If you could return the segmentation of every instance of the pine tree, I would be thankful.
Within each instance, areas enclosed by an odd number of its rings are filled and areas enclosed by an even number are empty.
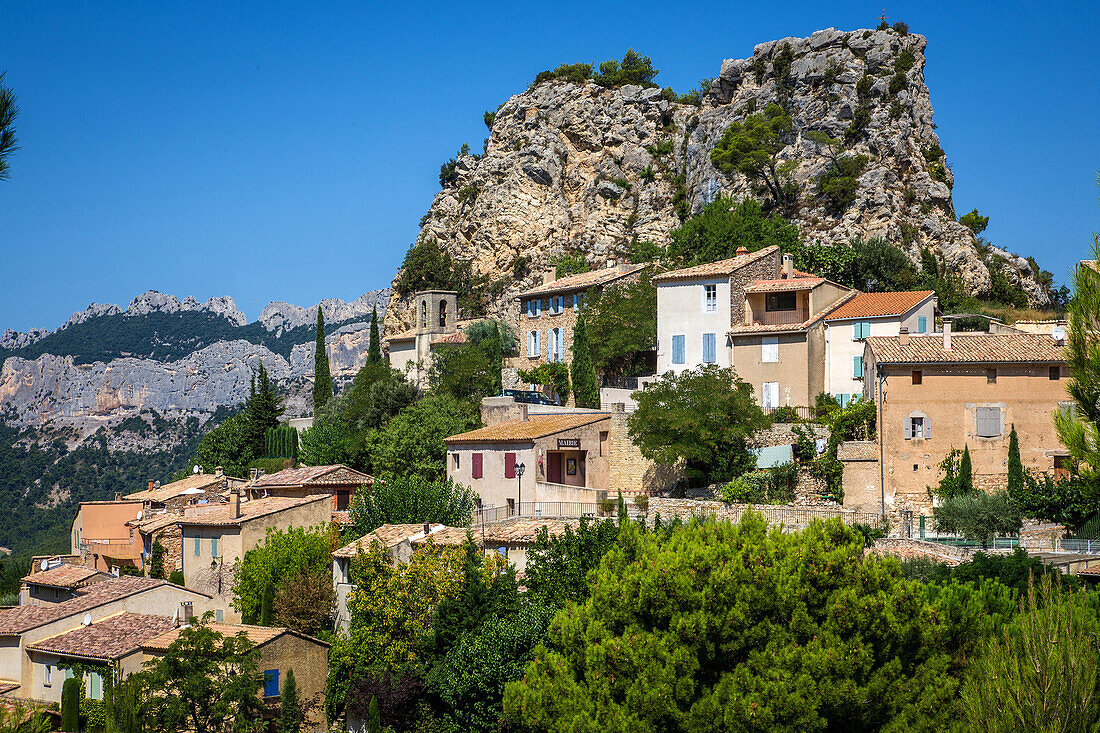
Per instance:
[[[1009,438],[1007,489],[1011,497],[1018,497],[1025,487],[1026,477],[1021,458],[1017,433],[1013,423]]]
[[[974,493],[974,488],[972,470],[972,463],[969,451],[968,446],[964,446],[964,450],[960,461],[957,488],[957,495],[964,495]]]
[[[333,395],[332,379],[325,341],[325,327],[322,309],[318,305],[317,316],[315,359],[315,374],[313,390],[313,397],[314,415],[318,414],[320,410]]]
[[[577,407],[592,408],[598,409],[600,405],[600,394],[595,371],[591,358],[591,354],[587,334],[586,318],[582,315],[578,320],[574,328],[572,348],[573,356],[571,368],[572,387]]]
[[[283,412],[282,400],[277,394],[264,365],[260,362],[258,370],[254,373],[249,397],[246,402],[244,412],[246,420],[247,440],[254,456],[263,456],[265,452],[265,439],[268,428],[276,427]]]
[[[370,340],[367,361],[369,363],[376,363],[382,361],[380,334],[377,317],[377,307],[372,310],[370,333]]]
[[[164,562],[166,551],[165,547],[157,540],[153,545],[151,553],[150,572],[149,574],[151,578],[162,579],[166,578]]]
[[[61,712],[61,729],[69,733],[79,733],[80,698],[83,684],[81,678],[74,676],[65,680],[62,687]]]
[[[280,699],[280,714],[279,727],[280,733],[299,733],[303,720],[302,710],[293,669],[288,668]]]

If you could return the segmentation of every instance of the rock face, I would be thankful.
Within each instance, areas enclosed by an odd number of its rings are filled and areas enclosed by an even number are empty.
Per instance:
[[[173,295],[162,294],[154,290],[150,290],[132,299],[125,313],[129,316],[135,316],[158,312],[171,313],[186,311],[207,311],[224,317],[236,326],[247,326],[247,318],[237,307],[232,297],[226,296],[211,298],[202,303],[192,296],[187,296],[181,301]]]
[[[317,307],[321,307],[326,323],[339,323],[358,318],[369,318],[374,308],[378,308],[380,319],[391,296],[391,290],[388,288],[364,294],[349,304],[339,299],[325,299],[316,304],[305,308],[280,301],[271,302],[262,311],[258,319],[268,331],[272,331],[279,335],[285,331],[304,326],[313,326],[316,322]]]
[[[627,86],[617,89],[559,81],[544,82],[506,101],[498,111],[483,156],[464,155],[456,159],[457,181],[437,193],[417,239],[435,238],[455,259],[471,262],[474,275],[501,282],[503,292],[496,310],[509,314],[512,294],[531,286],[553,257],[567,251],[583,253],[591,266],[625,254],[632,239],[665,244],[669,232],[681,224],[674,202],[683,196],[693,212],[722,193],[738,197],[754,195],[749,181],[739,174],[728,176],[715,169],[709,155],[729,125],[783,98],[795,127],[778,159],[789,162],[802,194],[794,219],[806,240],[842,245],[854,237],[884,236],[904,247],[917,263],[921,247],[927,247],[975,293],[989,288],[991,278],[971,232],[956,222],[951,194],[952,176],[939,149],[929,92],[923,78],[925,37],[888,31],[843,32],[830,28],[806,38],[790,38],[758,45],[749,59],[724,61],[702,108],[665,101],[658,90]],[[859,179],[854,202],[839,216],[830,215],[815,192],[817,179],[830,163],[830,152],[807,137],[814,130],[842,140],[855,116],[867,121],[845,150],[870,158]],[[1013,258],[1007,271],[1024,288],[1034,306],[1050,300],[1026,261]],[[387,334],[411,325],[408,304],[395,297],[387,314]],[[891,89],[896,63],[905,54],[913,62]],[[529,261],[528,276],[513,278],[515,264],[522,256]]]
[[[51,333],[47,329],[33,328],[25,332],[18,332],[11,329],[5,329],[2,335],[0,335],[0,349],[11,350],[19,349],[33,344]]]

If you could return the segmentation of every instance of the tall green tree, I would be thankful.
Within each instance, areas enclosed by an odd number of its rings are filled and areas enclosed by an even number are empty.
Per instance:
[[[751,252],[775,245],[788,252],[794,252],[800,240],[797,227],[778,214],[766,214],[758,202],[748,198],[738,202],[726,197],[719,197],[704,206],[702,210],[670,233],[670,242],[665,253],[670,266],[683,267],[713,262],[734,257],[738,248],[743,246]]]
[[[303,721],[303,714],[297,685],[293,669],[288,668],[280,697],[279,733],[300,733]]]
[[[371,323],[369,335],[370,340],[367,358],[367,363],[380,363],[382,359],[380,331],[378,322],[376,305],[372,310]]]
[[[764,112],[750,115],[742,122],[735,121],[727,128],[711,153],[711,160],[717,169],[728,175],[739,173],[744,175],[757,186],[758,190],[770,196],[772,205],[789,211],[797,201],[798,187],[791,175],[796,161],[780,162],[778,155],[786,146],[793,131],[792,117],[778,104],[773,102],[767,105]]]
[[[629,434],[644,456],[661,464],[672,465],[684,460],[689,477],[695,481],[707,483],[732,479],[755,466],[755,459],[748,450],[746,441],[755,432],[768,426],[769,422],[753,397],[752,386],[738,377],[733,369],[704,365],[692,370],[666,374],[650,384],[646,390],[633,393],[639,407],[628,419]]]
[[[0,74],[0,180],[7,180],[10,176],[10,165],[8,161],[11,154],[19,149],[18,141],[15,135],[14,123],[19,113],[19,108],[16,103],[14,92],[3,84],[6,72]]]
[[[196,621],[182,630],[163,655],[147,661],[143,673],[152,692],[150,720],[157,730],[172,731],[190,730],[196,733],[238,733],[263,730],[262,703],[257,695],[263,685],[263,677],[258,668],[258,653],[243,631],[236,636],[225,636],[207,626],[206,618]]]
[[[83,694],[83,682],[80,676],[66,678],[62,686],[61,707],[61,720],[62,730],[71,733],[79,733],[80,726],[79,722],[80,700]]]
[[[243,411],[223,420],[202,437],[186,467],[201,466],[205,473],[214,473],[216,467],[221,466],[227,476],[244,479],[248,477],[248,463],[258,456],[253,451],[252,437],[247,413]]]
[[[155,541],[152,548],[149,574],[151,578],[160,579],[166,579],[165,565],[164,563],[166,552],[166,548],[159,541]]]
[[[1017,432],[1013,423],[1010,431],[1007,464],[1007,490],[1010,496],[1016,496],[1026,489],[1027,477],[1022,463]]]
[[[443,441],[446,437],[468,431],[481,425],[477,407],[466,401],[461,401],[446,393],[434,393],[408,406],[392,418],[373,436],[370,449],[373,475],[385,481],[414,476],[430,481],[441,480],[446,476],[446,447]]]
[[[246,430],[246,437],[253,456],[260,456],[264,455],[266,433],[269,428],[277,427],[283,411],[283,401],[278,395],[265,367],[262,360],[253,376],[253,385],[248,399],[245,404],[244,411]]]
[[[232,587],[234,597],[232,605],[247,623],[256,623],[261,616],[266,596],[272,601],[275,588],[300,573],[324,574],[331,571],[331,552],[336,548],[338,540],[328,527],[303,528],[298,527],[285,530],[269,528],[263,540],[247,552],[235,566]]]
[[[325,338],[325,324],[322,309],[318,305],[317,315],[313,396],[313,406],[315,415],[333,395],[333,386]]]
[[[958,476],[957,491],[959,495],[966,495],[974,493],[972,462],[969,452],[968,445],[964,445],[964,449],[960,460]]]
[[[595,370],[592,361],[587,332],[587,318],[585,313],[576,322],[573,332],[571,374],[572,387],[577,407],[598,409],[600,405],[600,392]]]
[[[150,693],[146,686],[145,675],[135,674],[124,677],[119,671],[109,676],[104,691],[104,704],[106,720],[105,732],[110,733],[146,733],[150,730],[147,719],[147,710]]]
[[[477,503],[477,495],[469,488],[445,478],[430,481],[418,476],[398,476],[391,480],[376,483],[370,491],[358,491],[352,501],[349,513],[350,524],[349,535],[362,536],[385,524],[407,524],[436,523],[452,526],[466,526]]]
[[[637,283],[614,285],[588,293],[586,297],[584,322],[592,363],[596,373],[607,379],[636,377],[650,372],[646,356],[654,351],[656,342],[656,288],[652,283],[648,272],[643,272]]]

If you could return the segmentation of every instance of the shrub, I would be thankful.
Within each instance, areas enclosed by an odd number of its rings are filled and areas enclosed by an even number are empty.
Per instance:
[[[475,200],[479,193],[479,187],[475,184],[471,184],[462,188],[458,193],[457,197],[460,204],[465,204],[466,202]]]
[[[842,215],[854,202],[858,188],[858,179],[870,159],[864,155],[846,155],[836,159],[828,169],[818,178],[818,192],[825,199],[827,211],[836,216]]]
[[[989,216],[981,216],[976,208],[958,218],[958,222],[970,229],[975,235],[979,234],[987,228],[989,220]]]
[[[621,62],[611,59],[601,63],[598,71],[593,78],[595,82],[601,86],[610,88],[633,84],[648,88],[657,86],[652,79],[660,72],[653,68],[650,58],[646,56],[642,56],[632,49],[628,49]]]
[[[893,26],[893,30],[901,35],[908,35],[909,29],[908,25],[902,21],[897,21]]]
[[[652,182],[655,178],[655,172],[651,163],[638,175],[647,182]]]
[[[61,729],[73,733],[79,732],[80,705],[83,691],[82,678],[74,676],[64,680],[61,699]]]
[[[861,101],[869,99],[871,96],[872,87],[875,80],[873,76],[869,74],[864,74],[857,82],[856,86],[857,96]]]
[[[649,503],[649,497],[645,494],[639,494],[634,497],[633,504],[644,514],[648,513]]]
[[[940,506],[933,508],[938,532],[955,533],[982,544],[983,548],[998,535],[1011,535],[1018,532],[1022,523],[1020,511],[1014,504],[1006,490],[989,495],[979,490],[945,499]]]
[[[182,570],[174,570],[169,574],[168,578],[168,582],[176,585],[183,586],[185,582],[184,574]]]
[[[941,160],[945,157],[945,153],[938,142],[926,148],[922,149],[922,154],[926,161],[931,162]]]
[[[797,476],[797,468],[792,462],[775,468],[746,472],[721,488],[722,500],[727,503],[763,504],[781,504],[790,502],[793,498],[793,491]]]
[[[867,108],[861,105],[854,110],[852,119],[848,127],[845,131],[845,141],[849,143],[855,142],[863,133],[871,118],[871,113]]]
[[[901,103],[896,99],[891,101],[889,109],[889,119],[894,120],[898,120],[902,116],[903,110]]]
[[[583,83],[592,77],[593,65],[588,63],[576,63],[572,64],[561,64],[556,69],[540,72],[535,78],[531,85],[532,88],[543,82],[556,79],[576,83]]]
[[[784,405],[772,411],[769,416],[773,423],[797,423],[801,421],[794,407],[788,405]]]

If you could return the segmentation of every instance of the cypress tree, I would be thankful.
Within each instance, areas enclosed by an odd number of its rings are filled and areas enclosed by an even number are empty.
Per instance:
[[[379,704],[376,696],[372,696],[368,709],[367,723],[366,727],[367,733],[381,733],[382,731],[380,711]]]
[[[377,319],[377,307],[372,310],[370,333],[370,340],[367,361],[369,363],[376,363],[382,361],[380,337],[380,332]]]
[[[1017,433],[1013,424],[1010,432],[1007,465],[1008,470],[1007,483],[1007,489],[1010,495],[1015,498],[1021,496],[1020,492],[1024,489],[1026,478],[1021,458]]]
[[[582,315],[578,320],[574,328],[572,348],[573,356],[571,368],[572,387],[577,407],[592,408],[598,409],[600,405],[600,395],[594,367],[591,358],[591,354],[587,335],[586,318]]]
[[[315,376],[313,390],[313,397],[314,415],[317,415],[319,411],[333,395],[332,381],[327,351],[325,344],[325,327],[323,313],[320,306],[318,306],[317,315],[315,358]]]
[[[151,553],[150,572],[150,577],[156,579],[166,579],[164,561],[166,551],[165,547],[157,540],[153,545]]]
[[[272,626],[273,622],[273,603],[274,589],[273,584],[269,583],[265,589],[262,598],[259,625],[264,626]]]
[[[67,679],[63,682],[61,701],[61,729],[69,733],[79,733],[79,724],[80,702],[82,687],[82,680],[75,676]]]
[[[960,461],[957,488],[957,495],[963,495],[973,493],[974,489],[972,470],[972,463],[968,448],[968,446],[964,446],[964,450]]]
[[[248,442],[254,456],[259,457],[265,455],[267,429],[276,427],[283,412],[282,400],[277,395],[262,361],[253,377],[253,385],[250,396],[245,405],[245,413]]]
[[[280,733],[299,733],[303,720],[302,710],[293,669],[288,668],[280,699],[280,714],[279,727]]]

